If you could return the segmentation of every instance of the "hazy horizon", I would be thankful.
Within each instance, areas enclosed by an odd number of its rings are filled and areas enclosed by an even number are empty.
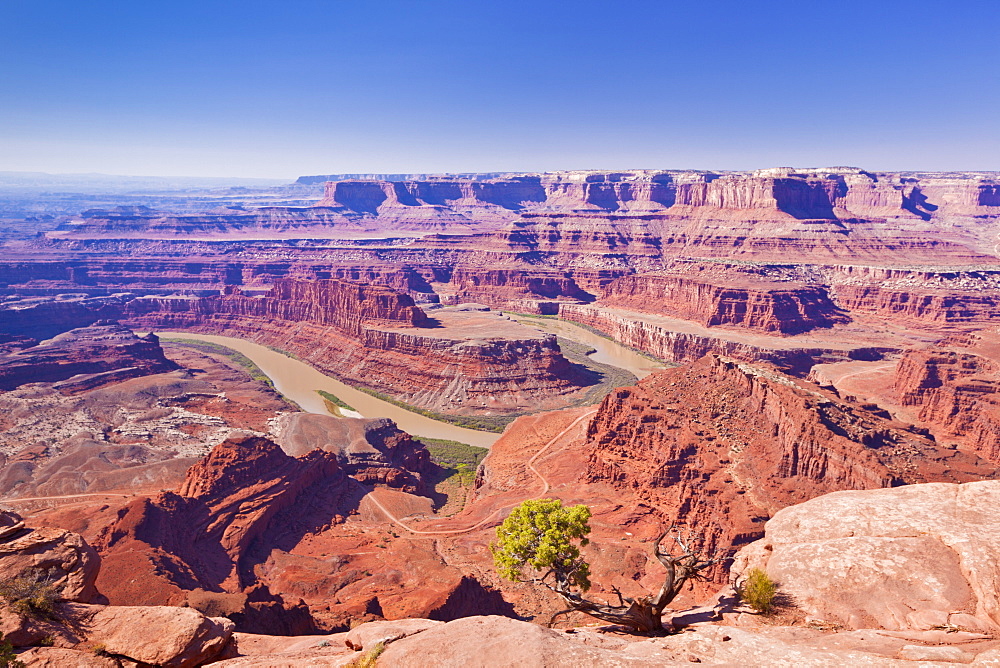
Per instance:
[[[6,47],[0,55],[0,171],[127,176],[293,179],[303,175],[356,173],[540,172],[579,169],[691,169],[743,171],[770,167],[851,165],[874,171],[1000,171],[1000,74],[990,65],[1000,57],[1000,4],[888,0],[879,4],[848,0],[834,7],[779,0],[760,6],[729,0],[698,6],[662,0],[640,0],[612,5],[591,0],[488,4],[440,0],[423,7],[397,0],[362,4],[299,0],[279,4],[180,0],[167,6],[135,4],[104,8],[61,0],[45,3],[10,0],[0,5],[0,34]]]

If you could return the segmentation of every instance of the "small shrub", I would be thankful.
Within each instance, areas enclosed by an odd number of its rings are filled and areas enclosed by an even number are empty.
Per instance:
[[[359,657],[346,664],[345,668],[372,668],[376,666],[378,657],[385,651],[385,642],[379,642]]]
[[[351,406],[332,393],[322,390],[315,391],[325,400],[337,407],[356,412],[356,409]]]
[[[110,652],[107,649],[106,645],[102,643],[97,643],[92,645],[90,649],[92,654],[96,656],[105,657],[111,656]]]
[[[767,614],[773,611],[778,588],[777,584],[762,569],[754,568],[749,571],[745,579],[739,588],[740,600],[759,613]]]
[[[13,609],[22,614],[43,617],[51,617],[54,613],[54,608],[58,595],[57,587],[50,580],[36,575],[23,575],[8,579],[0,580],[0,595]]]
[[[23,668],[27,665],[18,659],[13,647],[10,642],[4,641],[0,643],[0,668]]]
[[[46,635],[39,640],[36,644],[41,647],[51,647],[55,645],[55,638],[51,635]]]

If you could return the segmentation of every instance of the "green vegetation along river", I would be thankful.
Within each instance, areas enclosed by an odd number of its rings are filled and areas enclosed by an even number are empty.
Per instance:
[[[335,396],[365,418],[386,417],[395,421],[400,428],[414,435],[447,440],[488,448],[499,438],[499,434],[465,428],[443,422],[412,412],[364,392],[324,374],[308,364],[261,345],[241,339],[223,336],[177,332],[159,331],[158,336],[209,342],[237,351],[250,360],[271,379],[277,391],[296,403],[306,412],[329,415],[326,400],[317,392],[321,390]],[[537,325],[542,329],[595,348],[597,352],[590,356],[596,361],[625,369],[641,379],[660,365],[633,351],[574,324],[550,319],[525,319],[526,324]]]

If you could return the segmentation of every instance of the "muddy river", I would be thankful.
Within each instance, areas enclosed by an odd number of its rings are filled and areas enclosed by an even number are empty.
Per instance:
[[[625,369],[641,379],[656,370],[664,368],[663,365],[648,358],[607,338],[598,335],[571,322],[552,319],[515,317],[521,323],[589,346],[597,350],[589,356],[597,362]]]
[[[324,374],[306,363],[293,359],[259,344],[231,337],[183,332],[157,331],[158,336],[169,338],[183,338],[210,342],[236,350],[252,360],[273,382],[278,391],[299,405],[306,412],[328,414],[324,401],[316,390],[323,390],[333,394],[356,410],[358,414],[367,418],[384,417],[392,419],[402,430],[417,436],[452,440],[488,448],[499,438],[500,434],[478,431],[447,424],[406,410],[367,394]],[[523,319],[525,323],[590,346],[598,351],[590,356],[599,362],[623,368],[642,378],[660,366],[641,355],[570,323],[552,320]]]

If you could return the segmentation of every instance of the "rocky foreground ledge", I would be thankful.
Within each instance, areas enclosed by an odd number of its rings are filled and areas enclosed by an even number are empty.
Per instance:
[[[936,483],[875,490],[836,492],[778,512],[768,523],[764,538],[743,548],[731,569],[734,580],[751,567],[764,567],[794,604],[794,613],[765,618],[739,606],[730,588],[719,593],[709,605],[675,615],[681,634],[652,638],[629,636],[610,626],[552,630],[529,622],[496,616],[474,616],[446,622],[421,619],[369,622],[344,633],[315,636],[275,636],[235,633],[229,619],[207,617],[190,608],[163,606],[106,606],[93,586],[100,565],[96,554],[78,535],[58,529],[29,528],[12,512],[0,516],[0,582],[42,572],[52,588],[52,608],[37,611],[6,598],[0,606],[0,629],[27,666],[290,666],[345,666],[356,660],[377,658],[377,665],[404,667],[537,666],[541,667],[726,665],[869,666],[1000,666],[1000,517],[994,511],[1000,501],[1000,480],[960,484]]]

